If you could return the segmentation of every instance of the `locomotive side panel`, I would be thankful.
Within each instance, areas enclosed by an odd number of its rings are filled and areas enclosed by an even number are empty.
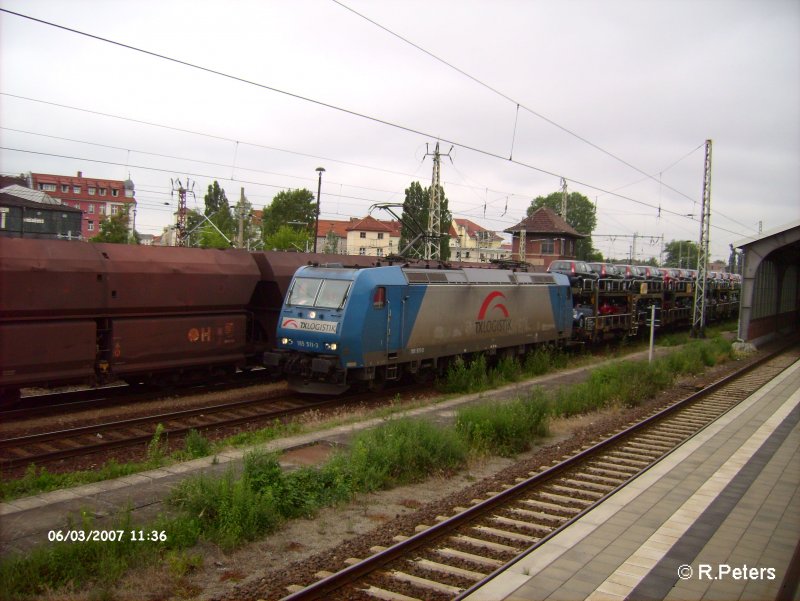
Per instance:
[[[44,385],[51,382],[62,383],[77,381],[91,381],[95,376],[94,365],[96,346],[96,326],[93,320],[75,320],[73,321],[51,321],[44,323],[28,322],[0,324],[0,357],[2,361],[0,368],[0,388],[22,386],[34,381]]]
[[[557,320],[553,300],[554,286],[437,286],[429,285],[427,289],[417,318],[405,349],[410,355],[422,357],[452,355],[522,345],[555,341],[569,336],[569,330],[565,330]]]
[[[114,320],[110,357],[112,373],[123,375],[134,373],[155,372],[210,365],[222,365],[243,366],[245,361],[247,317],[243,314],[227,314],[223,315],[201,315],[186,317],[144,318],[122,318]]]

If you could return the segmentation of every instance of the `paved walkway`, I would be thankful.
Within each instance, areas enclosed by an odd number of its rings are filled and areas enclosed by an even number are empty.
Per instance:
[[[468,597],[470,601],[594,600],[655,599],[691,600],[768,599],[799,599],[800,591],[781,589],[788,582],[787,575],[800,540],[800,362],[798,362],[600,506]]]

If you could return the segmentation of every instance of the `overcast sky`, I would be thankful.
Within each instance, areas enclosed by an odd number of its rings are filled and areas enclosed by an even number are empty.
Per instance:
[[[412,1],[321,0],[232,2],[152,0],[0,0],[1,8],[222,73],[212,73],[2,12],[0,18],[0,170],[4,174],[35,172],[134,180],[138,204],[137,231],[156,235],[175,218],[170,178],[194,181],[198,208],[208,185],[216,178],[234,204],[241,190],[260,209],[281,189],[306,187],[317,193],[317,167],[323,167],[321,218],[340,219],[366,215],[373,203],[403,202],[405,188],[415,179],[430,186],[432,163],[426,152],[439,140],[452,159],[442,159],[442,179],[452,213],[498,231],[519,223],[533,198],[560,190],[560,177],[597,204],[596,247],[609,257],[627,257],[634,232],[639,235],[639,260],[658,254],[663,239],[698,239],[705,139],[713,139],[711,255],[726,260],[730,242],[800,219],[800,3],[795,0],[650,0]]]

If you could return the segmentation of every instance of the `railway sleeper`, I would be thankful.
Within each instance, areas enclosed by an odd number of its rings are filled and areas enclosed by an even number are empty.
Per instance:
[[[586,468],[586,472],[592,477],[603,478],[608,481],[615,481],[618,485],[626,481],[631,477],[632,473],[617,471],[618,470],[607,469],[600,467],[591,466]]]
[[[540,511],[533,511],[526,509],[511,507],[508,511],[530,520],[537,520],[546,522],[546,524],[542,524],[543,527],[556,527],[565,522],[570,518]]]
[[[567,495],[574,495],[578,499],[580,499],[580,495],[585,495],[597,500],[605,496],[605,492],[599,492],[571,486],[567,486],[560,484],[551,484],[551,489],[559,493],[563,493]]]
[[[590,469],[601,469],[607,473],[617,474],[621,477],[625,477],[626,479],[640,471],[640,468],[623,464],[619,462],[614,462],[606,460],[598,460],[591,464]]]
[[[653,460],[662,456],[664,452],[650,447],[641,448],[638,446],[633,448],[628,442],[627,444],[618,451],[620,452],[630,454],[632,458],[639,460],[643,459],[649,461]]]
[[[533,531],[537,536],[537,538],[541,538],[547,535],[551,530],[550,528],[534,523],[498,515],[494,515],[490,519],[499,524],[510,526],[525,530]]]
[[[455,559],[468,562],[479,565],[485,566],[493,570],[504,565],[503,561],[466,552],[446,547],[433,550],[437,554],[450,559]]]
[[[636,454],[623,451],[613,451],[607,454],[608,457],[615,458],[628,463],[644,467],[650,464],[651,462],[645,459],[641,459],[641,455]]]
[[[465,535],[457,535],[452,539],[473,547],[488,549],[500,553],[517,553],[518,549],[512,546],[485,540]]]
[[[384,601],[422,601],[418,598],[409,596],[372,585],[367,588],[358,590],[369,596]]]
[[[553,501],[557,503],[576,503],[581,505],[585,508],[593,504],[595,502],[579,498],[575,498],[555,493],[545,492],[537,493],[546,499]]]
[[[411,561],[418,567],[435,572],[439,572],[453,576],[470,580],[477,582],[485,577],[488,573],[469,570],[441,563],[426,559],[416,559]]]
[[[416,576],[396,570],[383,573],[388,577],[412,584],[418,587],[429,590],[433,590],[443,594],[456,595],[460,593],[463,589],[453,586],[437,582],[429,579]]]
[[[685,437],[678,435],[672,435],[653,430],[655,431],[648,432],[647,437],[648,440],[658,441],[671,446],[674,446],[682,441]]]
[[[580,513],[581,509],[548,502],[540,499],[526,499],[518,501],[530,507],[534,507],[539,509],[564,512],[573,515]]]
[[[472,530],[485,534],[497,537],[503,539],[509,540],[528,545],[533,543],[539,540],[539,538],[515,532],[488,526],[473,526]]]
[[[643,451],[661,454],[673,448],[673,446],[665,443],[661,443],[650,441],[631,441],[626,444],[627,447],[631,447],[635,449],[640,449]]]
[[[579,472],[575,473],[572,477],[580,481],[585,481],[608,486],[613,489],[617,487],[620,482],[620,478],[616,477],[609,477],[593,473],[595,470],[588,468]]]
[[[602,484],[587,476],[576,475],[574,478],[564,480],[565,483],[575,486],[593,489],[599,493],[606,494],[617,487],[614,485]]]

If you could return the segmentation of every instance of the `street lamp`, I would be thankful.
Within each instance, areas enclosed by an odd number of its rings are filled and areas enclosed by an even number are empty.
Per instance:
[[[315,221],[315,226],[313,234],[314,238],[314,243],[313,247],[315,255],[317,252],[318,224],[319,220],[320,208],[321,180],[322,174],[325,170],[322,166],[315,169],[319,173],[318,182],[318,190]]]

